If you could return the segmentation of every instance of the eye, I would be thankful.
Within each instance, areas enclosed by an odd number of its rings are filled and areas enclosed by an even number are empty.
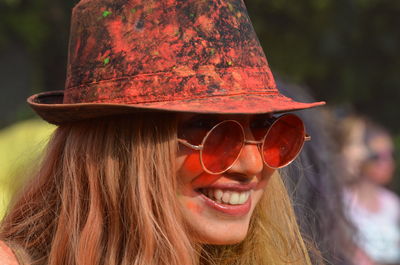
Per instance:
[[[270,117],[272,116],[266,115],[258,115],[252,119],[250,123],[250,128],[256,140],[259,140],[264,137],[264,136],[273,122],[273,118]]]
[[[253,129],[268,129],[271,125],[273,123],[273,119],[269,116],[265,115],[259,115],[261,116],[257,116],[251,120],[250,124],[250,128]]]
[[[184,139],[188,141],[189,143],[197,145],[201,143],[207,132],[211,130],[219,121],[218,119],[212,116],[206,115],[200,115],[192,117],[188,120],[181,123],[178,129],[178,138]]]

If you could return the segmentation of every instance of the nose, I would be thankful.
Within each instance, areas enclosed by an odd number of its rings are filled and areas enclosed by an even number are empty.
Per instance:
[[[238,158],[234,164],[229,170],[229,172],[234,173],[240,173],[247,176],[252,177],[262,172],[264,164],[259,148],[256,144],[245,144],[243,147],[241,152]],[[253,136],[252,136],[251,132],[246,132],[246,140],[254,140]]]

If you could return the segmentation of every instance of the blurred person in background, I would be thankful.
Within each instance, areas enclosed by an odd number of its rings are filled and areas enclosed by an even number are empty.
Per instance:
[[[392,138],[386,129],[366,118],[353,115],[344,119],[341,123],[341,150],[345,171],[344,178],[346,185],[344,200],[346,207],[346,213],[358,230],[353,239],[360,249],[360,253],[365,253],[373,262],[369,264],[387,265],[400,264],[400,201],[397,195],[386,187],[391,181],[394,175],[395,168],[394,155],[394,147]],[[355,256],[355,264],[365,264],[357,258],[363,254]]]
[[[352,256],[356,247],[352,242],[350,235],[354,228],[345,216],[342,201],[343,186],[338,176],[339,171],[338,149],[334,143],[334,124],[332,116],[327,108],[302,110],[297,114],[302,117],[312,138],[311,142],[304,145],[303,150],[296,162],[281,170],[282,175],[286,177],[285,183],[293,196],[295,212],[299,222],[303,236],[315,242],[326,263],[334,265],[352,265]],[[279,80],[277,84],[280,91],[285,95],[300,101],[312,101],[313,99],[306,88]]]

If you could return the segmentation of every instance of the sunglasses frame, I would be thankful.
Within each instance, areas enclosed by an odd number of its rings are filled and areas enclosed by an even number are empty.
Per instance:
[[[301,151],[303,147],[305,142],[311,140],[311,136],[307,134],[306,135],[304,123],[301,118],[294,114],[285,114],[273,119],[274,119],[270,125],[264,136],[259,140],[249,140],[245,138],[245,132],[244,128],[242,124],[235,120],[224,120],[218,123],[211,128],[206,134],[199,145],[190,144],[187,140],[178,138],[177,141],[187,147],[200,152],[200,162],[204,171],[209,174],[216,175],[222,174],[231,169],[236,162],[240,156],[244,146],[247,144],[257,145],[259,151],[262,158],[264,164],[268,167],[272,169],[279,169],[285,167],[291,163],[297,158]],[[274,167],[269,165],[265,160],[264,153],[263,155],[262,151],[264,147],[265,141],[271,129],[277,122],[283,118],[288,116],[292,116],[298,119],[302,122],[303,131],[303,135],[304,139],[297,153],[291,160],[284,164],[278,167]],[[240,127],[242,134],[242,142],[240,150],[234,161],[232,162],[230,166],[223,170],[219,172],[213,172],[207,169],[203,161],[203,154],[204,144],[207,139],[213,130],[222,124],[226,123],[231,122],[236,124]]]

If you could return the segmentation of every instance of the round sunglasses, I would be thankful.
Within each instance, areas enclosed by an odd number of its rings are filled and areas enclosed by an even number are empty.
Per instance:
[[[252,130],[254,138],[260,140],[251,140],[245,139],[245,132],[243,126],[238,121],[232,120],[225,120],[217,124],[210,129],[201,140],[195,142],[202,142],[198,145],[193,145],[186,140],[178,138],[178,142],[189,148],[200,151],[200,162],[205,172],[216,175],[224,173],[232,167],[239,157],[243,148],[247,144],[257,145],[262,156],[264,164],[273,169],[278,169],[286,166],[292,162],[299,154],[305,142],[312,138],[305,133],[305,127],[303,121],[297,116],[293,114],[286,114],[272,120],[267,128]]]

